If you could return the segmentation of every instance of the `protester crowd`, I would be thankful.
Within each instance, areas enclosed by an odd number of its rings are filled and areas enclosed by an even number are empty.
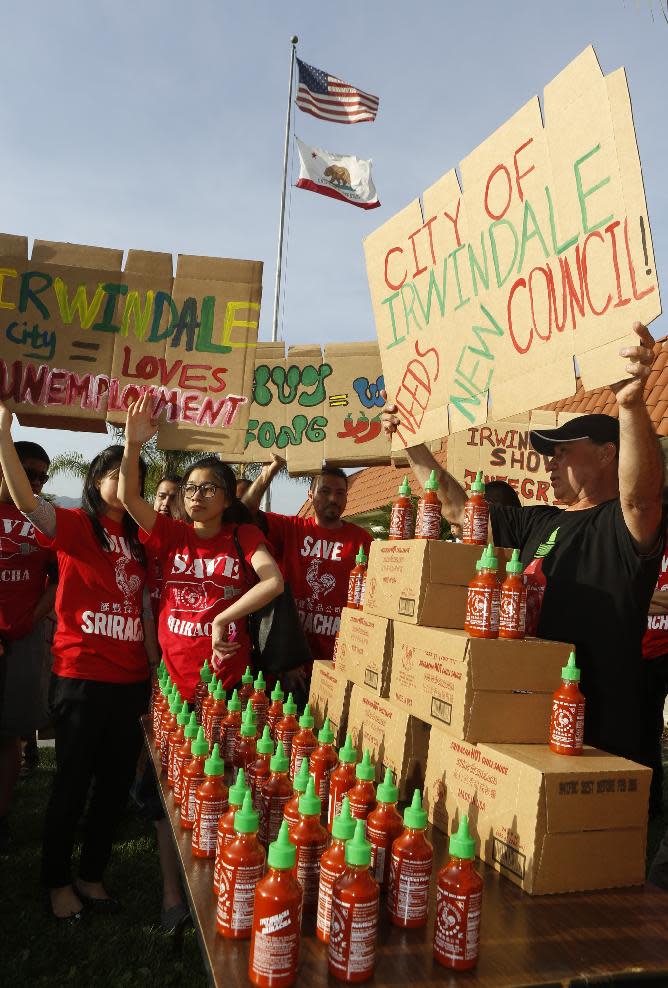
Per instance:
[[[0,522],[0,852],[11,847],[10,806],[21,763],[21,741],[49,722],[55,734],[56,767],[44,825],[42,875],[51,914],[58,922],[77,923],[86,910],[116,911],[121,903],[104,885],[104,873],[131,785],[156,829],[163,878],[162,923],[170,930],[187,918],[174,850],[149,766],[142,766],[140,716],[147,711],[152,672],[162,658],[182,701],[193,702],[203,660],[210,660],[224,689],[239,687],[244,669],[255,662],[247,618],[290,588],[308,648],[307,660],[287,674],[287,684],[300,704],[307,699],[312,660],[331,659],[350,573],[360,546],[367,554],[372,540],[362,528],[344,520],[349,482],[343,469],[325,467],[310,485],[311,518],[262,512],[261,499],[284,462],[276,456],[255,481],[238,480],[232,468],[213,455],[198,460],[181,476],[162,477],[152,506],[144,497],[145,468],[140,451],[157,429],[146,393],[128,411],[124,446],[108,446],[90,464],[79,509],[63,509],[40,496],[50,468],[48,453],[37,444],[11,441],[12,413],[0,402]],[[645,328],[636,323],[639,345],[621,351],[627,377],[614,386],[619,418],[586,414],[556,429],[531,432],[532,447],[549,458],[553,490],[561,506],[523,508],[508,484],[489,485],[490,542],[518,548],[525,567],[541,547],[547,586],[538,629],[539,637],[575,643],[587,702],[585,742],[653,767],[650,812],[661,812],[663,707],[668,691],[668,556],[664,514],[662,457],[643,398],[643,388],[652,363],[652,340]],[[467,493],[423,445],[406,450],[414,474],[422,487],[435,470],[443,514],[455,536],[462,523]],[[55,608],[56,621],[47,704],[42,686],[49,659],[46,617]],[[650,878],[668,889],[668,845],[663,841]],[[397,409],[389,403],[383,411],[383,425],[390,435],[399,425]],[[72,861],[75,838],[84,814],[83,840],[76,878]]]

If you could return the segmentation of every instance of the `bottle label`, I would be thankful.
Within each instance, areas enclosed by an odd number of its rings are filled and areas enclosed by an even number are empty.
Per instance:
[[[220,825],[217,830],[216,839],[214,863],[213,882],[213,888],[216,895],[218,894],[220,885],[220,877],[222,866],[222,852],[224,845],[224,838]]]
[[[350,790],[347,794],[350,802],[350,808],[351,816],[355,819],[361,819],[366,820],[369,814],[374,809],[375,803],[375,799],[370,803],[364,799],[360,800],[351,796]],[[343,798],[344,792],[341,796],[341,804]],[[340,812],[340,804],[339,808],[336,812]]]
[[[220,728],[224,715],[212,715],[210,719],[210,725],[211,743],[220,743],[221,739],[220,734]]]
[[[386,864],[389,870],[388,842],[388,835],[383,831],[371,826],[367,825],[367,839],[371,845],[371,854],[370,873],[381,886],[385,883],[386,875],[385,876]]]
[[[481,889],[466,895],[459,895],[438,886],[436,898],[436,916],[434,932],[434,952],[442,958],[450,962],[476,960],[479,950],[479,937],[482,894]]]
[[[293,779],[299,774],[303,761],[306,760],[308,764],[311,755],[315,749],[315,746],[311,744],[306,744],[293,747],[291,753],[291,759],[290,774]]]
[[[259,918],[255,926],[251,949],[251,968],[254,975],[267,977],[269,985],[280,984],[279,978],[295,977],[296,972],[300,940],[301,906],[297,907],[287,908],[271,916]],[[286,985],[292,983],[285,980]]]
[[[290,729],[276,730],[276,742],[281,741],[283,745],[284,751],[289,763],[291,758],[292,744],[293,739],[298,732],[298,728]]]
[[[441,507],[439,503],[419,501],[416,525],[416,537],[423,539],[439,539],[441,527]]]
[[[365,584],[366,569],[364,571],[357,574],[355,578],[353,596],[353,603],[355,608],[361,609],[363,602],[363,591]]]
[[[333,868],[328,864],[321,862],[318,897],[317,918],[317,929],[328,938],[330,930],[333,887],[335,882],[345,870],[343,863],[337,868]]]
[[[500,590],[498,586],[490,587],[470,587],[468,591],[465,624],[466,628],[483,632],[498,632],[499,624]]]
[[[312,771],[310,774],[314,782],[314,787],[316,794],[321,799],[321,806],[329,805],[329,799],[330,777],[333,767],[328,767],[324,772],[320,773]]]
[[[292,797],[288,795],[281,795],[267,794],[263,791],[261,795],[260,806],[259,833],[259,840],[266,846],[276,840],[283,819],[284,807]]]
[[[390,521],[389,534],[389,539],[400,540],[413,539],[415,530],[414,523],[414,517],[412,506],[407,506],[395,503],[392,508]]]
[[[231,865],[223,859],[220,871],[220,884],[216,917],[217,926],[226,930],[238,933],[250,934],[252,929],[255,892],[256,885],[264,875],[264,862],[259,862],[253,865]]]
[[[223,748],[223,759],[230,766],[233,761],[235,742],[240,730],[239,725],[233,724],[227,724],[222,730],[223,740],[222,744]]]
[[[462,539],[464,543],[473,544],[486,545],[488,541],[489,507],[486,503],[482,504],[477,504],[471,500],[467,500],[464,509],[464,515],[462,529]]]
[[[427,916],[429,899],[429,889],[432,870],[432,859],[414,861],[391,854],[388,896],[388,912],[403,921],[425,921]]]
[[[174,799],[179,806],[183,798],[183,773],[185,768],[191,757],[175,754],[174,761]]]
[[[578,750],[583,747],[585,703],[579,702],[575,703],[556,698],[553,699],[550,729],[550,742],[565,749]]]
[[[319,842],[305,845],[296,845],[296,863],[295,870],[296,876],[303,889],[303,905],[308,907],[315,906],[318,901],[318,889],[320,870],[320,860],[327,847],[327,838]]]
[[[371,974],[374,968],[378,919],[379,901],[377,896],[372,902],[354,903],[343,902],[334,890],[332,904],[329,947],[329,963],[336,974],[344,976]]]
[[[195,797],[195,814],[192,841],[192,846],[198,850],[211,855],[215,852],[217,841],[218,820],[228,809],[228,800],[223,798],[213,801],[206,801],[201,798]]]
[[[183,798],[181,806],[181,818],[183,822],[194,824],[195,816],[195,801],[197,788],[204,782],[204,774],[197,776],[187,776],[183,788]]]
[[[347,595],[347,607],[355,607],[355,591],[357,579],[357,575],[351,570],[349,577],[349,581]]]
[[[502,588],[500,597],[499,614],[499,630],[524,634],[526,625],[526,592],[519,590],[508,590]]]

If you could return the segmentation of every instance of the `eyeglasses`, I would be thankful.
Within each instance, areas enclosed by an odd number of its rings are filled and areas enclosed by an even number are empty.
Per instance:
[[[185,497],[193,499],[198,492],[205,499],[210,499],[214,497],[218,489],[223,489],[221,486],[210,482],[199,484],[199,485],[190,483],[183,485],[182,489]]]
[[[24,471],[30,482],[42,485],[46,484],[49,478],[49,474],[25,467],[24,466]]]

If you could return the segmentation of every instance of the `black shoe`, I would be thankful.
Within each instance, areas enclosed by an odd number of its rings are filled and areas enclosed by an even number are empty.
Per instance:
[[[79,911],[62,917],[58,916],[54,913],[50,898],[47,894],[45,905],[45,911],[48,918],[56,925],[62,928],[66,926],[76,926],[81,924],[85,917],[86,913],[85,903]]]
[[[74,887],[76,893],[82,901],[85,907],[90,910],[92,914],[107,915],[113,915],[121,912],[123,907],[119,900],[111,897],[103,898],[91,897],[85,894],[76,883]]]
[[[180,929],[188,922],[192,922],[189,907],[184,903],[178,903],[170,908],[161,910],[161,925],[164,931],[168,933],[173,933]]]

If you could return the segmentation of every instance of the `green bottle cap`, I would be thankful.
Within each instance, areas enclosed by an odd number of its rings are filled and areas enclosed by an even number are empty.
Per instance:
[[[247,702],[247,707],[248,715],[252,724],[255,725],[257,724],[257,714],[255,709],[252,704],[252,700],[250,698]]]
[[[195,757],[199,756],[208,755],[209,751],[209,744],[204,735],[204,729],[200,725],[197,736],[193,741],[191,745],[191,752]]]
[[[400,486],[398,491],[399,495],[404,496],[411,496],[411,491],[407,476],[405,475]]]
[[[205,660],[202,665],[200,672],[200,681],[208,683],[211,681],[213,674],[208,662]]]
[[[229,788],[228,797],[229,804],[240,808],[243,804],[245,794],[249,789],[243,768],[239,768],[235,783]]]
[[[222,684],[219,680],[216,689],[214,693],[214,698],[216,701],[225,700],[226,698],[226,692],[223,688]]]
[[[242,807],[234,813],[234,828],[236,832],[246,834],[258,832],[259,820],[259,814],[253,810],[251,793],[249,789],[246,789],[243,799]]]
[[[422,808],[421,793],[419,789],[415,789],[413,796],[411,806],[406,808],[404,812],[404,820],[405,826],[411,829],[424,829],[427,825],[427,812]]]
[[[384,781],[377,786],[377,798],[378,802],[387,803],[396,803],[398,799],[398,788],[394,783],[392,770],[388,767],[386,770]]]
[[[178,690],[172,695],[172,697],[169,706],[170,714],[178,715],[182,705],[182,700],[180,694]]]
[[[172,690],[173,686],[171,679],[168,673],[163,681],[162,690],[163,694],[167,695]]]
[[[367,557],[364,551],[364,547],[360,546],[355,560],[356,564],[367,564]]]
[[[315,793],[314,782],[313,778],[309,776],[304,794],[299,798],[298,805],[299,813],[308,816],[320,816],[321,810],[321,800]],[[306,762],[306,758],[302,765]]]
[[[270,771],[275,772],[284,773],[288,771],[289,764],[284,749],[283,743],[279,740],[276,746],[276,751],[270,761]]]
[[[214,743],[212,751],[208,759],[205,760],[204,772],[206,776],[219,776],[223,775],[225,768],[224,760],[220,756],[219,745],[218,743]]]
[[[438,490],[439,484],[435,470],[431,470],[430,476],[425,485],[424,489],[427,491],[434,491]]]
[[[208,692],[211,696],[214,696],[218,683],[217,679],[214,677],[212,677],[208,684],[207,688]]]
[[[371,763],[369,749],[365,749],[361,762],[356,766],[355,773],[357,779],[365,781],[372,781],[375,777],[375,771],[374,767]]]
[[[161,659],[158,668],[157,673],[159,679],[166,674],[166,665],[164,659]]]
[[[513,549],[511,559],[506,565],[506,573],[511,574],[521,574],[523,568],[519,556],[519,549]]]
[[[330,718],[328,717],[325,721],[323,726],[318,733],[318,741],[322,744],[332,744],[335,736],[331,728]]]
[[[256,749],[258,754],[273,754],[274,748],[273,742],[270,735],[269,726],[265,724],[262,735],[257,742]]]
[[[299,719],[299,724],[300,728],[307,728],[311,729],[314,725],[314,719],[311,714],[310,707],[309,703],[306,703],[302,716]]]
[[[335,816],[332,827],[332,834],[334,838],[341,840],[350,840],[354,834],[356,825],[356,820],[352,817],[350,809],[350,804],[348,796],[344,796],[342,802],[340,813]]]
[[[356,763],[358,758],[358,753],[352,743],[352,739],[350,734],[347,734],[344,746],[340,748],[338,753],[340,762],[345,763]]]
[[[245,672],[242,676],[241,682],[245,685],[253,685],[253,675],[250,666],[247,666]]]
[[[470,834],[468,823],[468,817],[464,814],[461,819],[457,833],[453,833],[450,838],[449,845],[449,854],[455,857],[466,860],[472,860],[475,856],[475,842],[473,838]]]
[[[365,838],[366,820],[357,819],[354,834],[347,842],[345,846],[345,864],[360,867],[369,866],[371,858],[371,845]]]
[[[252,708],[250,700],[243,714],[240,730],[241,736],[252,738],[256,736],[257,732],[256,725],[254,721]]]
[[[275,686],[271,694],[271,701],[282,701],[284,698],[284,692],[282,691],[280,681],[277,681]]]
[[[239,712],[241,711],[241,701],[239,700],[238,693],[236,689],[234,689],[230,700],[228,706],[228,711]]]
[[[294,715],[297,711],[297,707],[293,699],[293,694],[290,692],[286,701],[284,705],[283,710],[284,715]]]
[[[269,845],[268,858],[268,867],[279,870],[289,870],[294,867],[296,858],[296,846],[289,841],[288,821],[284,820],[281,824],[277,838],[274,842]]]
[[[266,682],[263,676],[262,671],[259,671],[258,675],[254,683],[254,690],[265,690],[266,686]]]
[[[199,729],[196,718],[196,711],[191,711],[190,718],[184,730],[184,737],[188,739],[193,739],[197,737]]]
[[[177,724],[184,727],[188,724],[190,717],[189,709],[187,701],[183,701],[183,703],[179,712],[177,715]]]
[[[483,553],[483,558],[482,569],[492,570],[495,573],[498,569],[498,560],[495,554],[495,550],[493,545],[491,542]]]
[[[579,682],[581,673],[576,664],[575,652],[571,650],[567,665],[562,668],[562,679],[573,682]]]
[[[478,470],[475,480],[471,483],[471,491],[477,493],[485,493],[485,484],[483,478],[483,470]]]
[[[309,770],[309,759],[305,756],[301,762],[299,771],[295,776],[293,780],[293,787],[296,792],[303,793],[306,791],[309,779],[310,779]]]

